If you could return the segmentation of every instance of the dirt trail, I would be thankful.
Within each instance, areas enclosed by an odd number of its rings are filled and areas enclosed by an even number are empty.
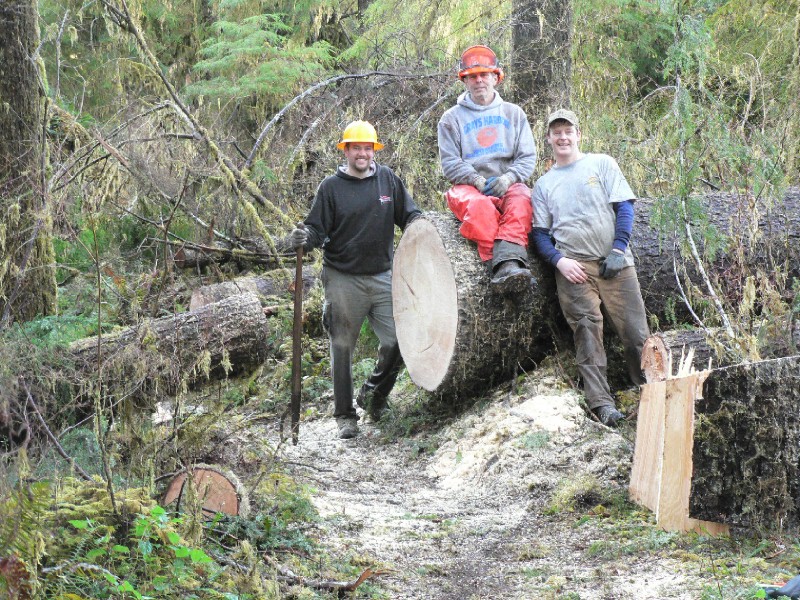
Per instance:
[[[709,582],[699,573],[684,573],[681,564],[658,548],[648,552],[647,542],[631,540],[632,550],[620,552],[624,540],[604,503],[612,495],[624,497],[630,467],[632,424],[620,434],[587,419],[573,390],[558,391],[558,380],[533,377],[511,398],[500,396],[486,408],[473,410],[439,432],[436,440],[399,438],[387,442],[378,426],[361,418],[361,434],[353,440],[337,440],[335,421],[329,416],[302,421],[300,445],[285,447],[284,457],[298,479],[309,481],[319,490],[312,500],[324,520],[321,541],[334,553],[351,553],[366,565],[392,570],[379,579],[389,598],[438,600],[564,598],[597,599],[700,598],[703,585]],[[643,511],[643,525],[654,539],[667,535],[654,528],[652,517]],[[419,451],[437,441],[439,446],[432,453]],[[579,492],[561,493],[571,482]]]

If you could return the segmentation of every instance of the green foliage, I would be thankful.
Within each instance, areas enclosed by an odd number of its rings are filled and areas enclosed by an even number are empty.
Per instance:
[[[94,565],[96,569],[79,569],[52,581],[46,580],[47,589],[52,592],[85,594],[89,591],[92,598],[111,598],[128,593],[138,600],[145,598],[171,598],[182,590],[195,590],[191,598],[218,597],[213,592],[213,583],[221,574],[220,569],[202,549],[187,545],[179,532],[182,521],[180,517],[170,517],[162,507],[156,505],[148,512],[135,517],[130,526],[127,537],[121,538],[118,529],[91,519],[71,519],[60,538],[71,546],[72,561]],[[210,582],[212,589],[202,590]]]
[[[292,30],[282,14],[260,12],[259,3],[245,11],[242,6],[254,3],[230,2],[220,6],[222,18],[210,27],[211,37],[204,42],[200,60],[193,67],[200,77],[184,90],[191,97],[205,97],[222,101],[239,100],[258,95],[274,107],[292,97],[300,87],[308,84],[323,75],[325,67],[332,62],[332,49],[328,43],[320,41],[307,45],[297,43],[291,39]]]

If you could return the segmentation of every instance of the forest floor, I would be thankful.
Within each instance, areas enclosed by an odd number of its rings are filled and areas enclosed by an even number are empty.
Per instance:
[[[333,555],[384,572],[370,580],[370,595],[353,596],[410,600],[529,599],[662,599],[751,598],[755,582],[735,568],[737,541],[660,531],[651,512],[630,503],[626,497],[636,426],[632,420],[614,431],[590,419],[581,407],[579,394],[546,370],[529,375],[513,389],[502,389],[458,417],[410,437],[401,432],[405,410],[402,393],[384,423],[374,424],[362,415],[359,437],[339,441],[328,398],[319,399],[319,414],[302,419],[298,445],[282,444],[282,461],[295,478],[315,488],[312,500],[321,518],[314,536]],[[274,427],[267,434],[279,445]]]

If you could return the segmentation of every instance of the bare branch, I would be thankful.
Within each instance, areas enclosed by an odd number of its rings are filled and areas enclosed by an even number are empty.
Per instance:
[[[48,426],[36,403],[24,378],[19,376],[19,380],[26,393],[27,400],[33,409],[36,416],[46,435],[54,446],[59,455],[70,464],[71,467],[85,480],[90,482],[94,481],[74,460],[71,456],[68,455]]]

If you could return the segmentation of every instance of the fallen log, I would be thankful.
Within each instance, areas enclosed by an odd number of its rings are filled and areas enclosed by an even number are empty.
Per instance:
[[[690,530],[723,533],[732,525],[786,533],[800,529],[800,355],[692,373],[642,385],[630,489],[631,500],[655,510],[658,525],[668,530]]]
[[[530,262],[538,284],[513,302],[498,296],[490,288],[488,271],[480,261],[474,244],[465,240],[458,231],[459,223],[452,214],[428,213],[410,224],[400,241],[395,255],[393,289],[395,317],[401,351],[412,380],[426,390],[454,396],[475,395],[512,376],[516,366],[540,358],[552,345],[553,334],[564,335],[565,325],[561,319],[556,294],[553,268],[540,262],[529,248]],[[643,297],[649,314],[660,323],[691,323],[689,311],[680,309],[684,294],[675,277],[674,264],[682,261],[676,254],[677,235],[661,232],[655,224],[660,218],[658,205],[652,198],[637,201],[633,246]],[[780,205],[761,212],[762,235],[752,249],[743,249],[745,268],[757,271],[784,274],[791,288],[791,279],[800,277],[800,190],[792,189]],[[748,216],[736,209],[731,195],[716,194],[705,199],[710,222],[720,231],[731,233],[741,229]],[[705,267],[717,279],[728,276],[732,263],[727,257],[721,257]],[[694,269],[688,266],[687,271],[692,277]]]
[[[70,345],[69,352],[82,387],[91,387],[93,381],[99,381],[118,396],[140,396],[142,392],[155,391],[173,394],[182,387],[208,378],[221,377],[259,365],[266,359],[268,351],[267,321],[258,298],[254,294],[246,293],[204,306],[196,310],[144,321],[133,327],[111,334],[79,340]]]
[[[729,253],[717,252],[716,260],[706,262],[705,267],[714,282],[727,292],[727,300],[734,306],[738,305],[745,277],[761,272],[780,285],[780,279],[786,278],[785,289],[792,290],[792,279],[800,279],[800,188],[790,188],[782,200],[771,204],[747,196],[719,193],[703,196],[701,203],[709,226],[722,236],[739,241]],[[656,317],[661,325],[685,323],[696,325],[685,305],[683,292],[695,298],[704,285],[690,259],[681,258],[676,251],[684,236],[672,230],[663,230],[658,224],[665,221],[665,204],[658,199],[642,198],[636,202],[632,242],[639,280],[648,313]],[[691,219],[697,242],[703,252],[702,225],[698,219]],[[675,268],[676,261],[681,270],[681,289],[676,281]],[[751,241],[746,240],[747,232],[758,232]],[[693,285],[688,284],[682,270],[683,265]]]
[[[204,286],[196,289],[192,292],[189,309],[194,310],[211,303],[220,301],[226,298],[246,293],[252,293],[256,295],[263,306],[269,304],[270,297],[279,296],[292,296],[294,288],[294,275],[289,269],[275,269],[258,276],[243,277],[232,280]],[[305,296],[318,279],[318,270],[310,266],[303,266],[303,290]]]
[[[540,355],[550,347],[549,336],[544,329],[548,307],[545,296],[535,287],[511,301],[490,288],[488,270],[479,259],[474,245],[463,238],[458,230],[459,224],[452,215],[427,212],[407,227],[395,253],[392,286],[394,315],[400,348],[411,379],[423,389],[456,397],[474,395],[513,375],[519,361],[527,360],[538,347]],[[538,263],[532,268],[535,275],[542,277]]]

